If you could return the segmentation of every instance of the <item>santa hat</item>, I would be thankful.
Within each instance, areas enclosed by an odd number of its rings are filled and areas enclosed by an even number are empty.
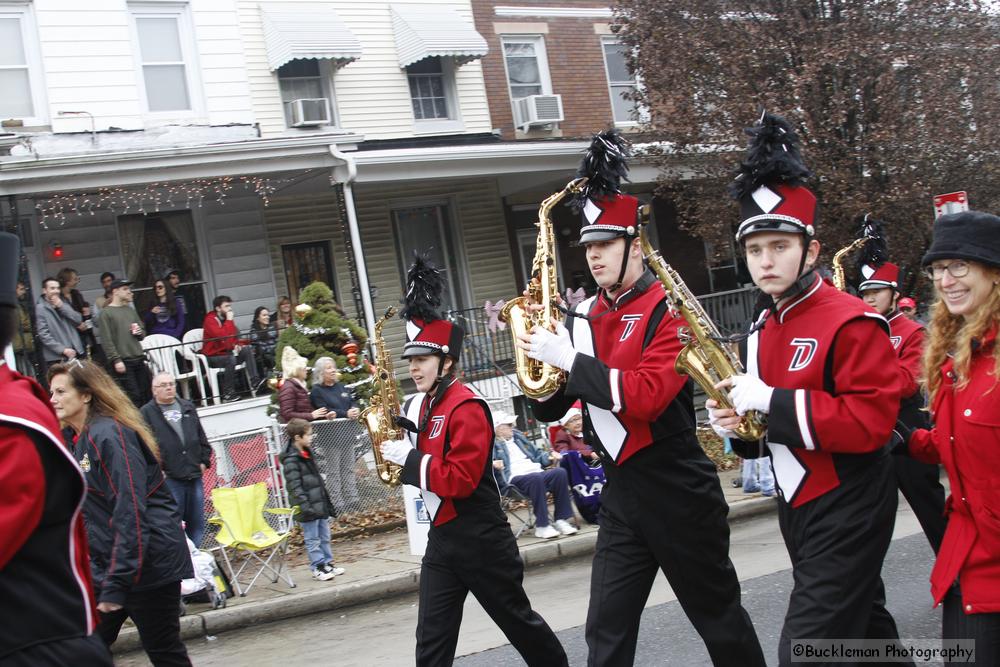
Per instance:
[[[747,129],[746,133],[751,137],[746,154],[729,189],[731,195],[740,203],[740,221],[735,238],[740,241],[750,234],[765,231],[799,233],[811,238],[815,233],[816,209],[816,196],[802,184],[812,175],[798,151],[798,138],[791,126],[784,118],[764,112],[756,126]]]
[[[7,233],[0,233],[0,305],[12,307],[18,306],[16,290],[19,261],[20,244],[18,239],[15,235]]]
[[[576,401],[566,413],[559,421],[562,426],[564,426],[572,419],[577,416],[582,415],[581,409],[582,405],[581,405],[580,401]]]
[[[870,265],[864,265],[861,269],[863,279],[858,288],[859,292],[872,289],[887,288],[898,289],[900,271],[899,267],[892,263],[887,262],[876,268]]]
[[[442,318],[440,309],[442,301],[443,283],[440,270],[431,263],[426,256],[415,253],[413,262],[407,274],[407,289],[400,315],[406,322],[406,332],[407,338],[402,355],[404,359],[414,356],[443,354],[452,357],[455,361],[459,360],[464,337],[464,330],[455,323]]]
[[[587,179],[570,204],[583,216],[579,244],[610,240],[616,238],[637,235],[640,222],[639,200],[632,196],[620,193],[621,179],[627,180],[629,144],[615,128],[594,136],[578,170],[578,177]]]

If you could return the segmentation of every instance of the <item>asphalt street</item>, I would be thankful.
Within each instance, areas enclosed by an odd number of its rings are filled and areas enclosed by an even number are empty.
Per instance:
[[[214,638],[188,641],[191,658],[198,667],[238,665],[291,667],[320,665],[355,666],[413,664],[417,595],[408,595],[350,608],[224,633]],[[753,620],[770,664],[776,663],[776,646],[791,584],[788,558],[778,531],[776,515],[771,514],[733,524],[730,553],[741,579],[744,603]],[[904,637],[933,638],[940,637],[940,611],[931,609],[928,579],[933,560],[931,551],[906,503],[901,501],[893,541],[884,568],[890,607]],[[580,558],[532,568],[526,573],[525,587],[533,604],[558,634],[574,666],[587,664],[583,630],[589,594],[590,558]],[[680,608],[664,578],[659,576],[648,600],[642,621],[636,665],[709,665],[705,649]],[[456,663],[464,667],[524,664],[473,597],[466,604]],[[115,656],[119,667],[143,667],[149,664],[142,654]]]

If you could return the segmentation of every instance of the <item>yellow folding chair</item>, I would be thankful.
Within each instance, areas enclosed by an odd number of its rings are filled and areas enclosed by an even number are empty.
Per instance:
[[[277,532],[268,522],[264,514],[292,516],[296,510],[289,508],[264,508],[268,498],[268,489],[264,483],[257,483],[252,485],[234,488],[218,487],[211,491],[212,502],[218,514],[209,519],[209,523],[220,528],[216,537],[234,589],[241,596],[245,597],[262,573],[268,572],[274,584],[281,578],[292,588],[296,587],[284,564],[292,522],[284,532]],[[239,578],[247,567],[254,564],[260,566],[244,590],[241,585]],[[234,569],[234,560],[239,564],[239,570]],[[229,551],[233,552],[233,560],[230,559]]]

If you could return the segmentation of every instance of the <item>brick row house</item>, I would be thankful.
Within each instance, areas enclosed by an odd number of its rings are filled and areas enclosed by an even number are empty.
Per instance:
[[[380,312],[398,302],[412,250],[429,249],[451,279],[447,305],[474,316],[485,303],[519,294],[534,250],[534,222],[539,202],[570,180],[591,133],[612,124],[635,132],[642,114],[622,95],[635,87],[611,29],[610,8],[595,2],[534,2],[522,6],[477,0],[309,1],[203,0],[94,0],[84,6],[67,0],[0,1],[0,30],[11,39],[0,66],[8,91],[0,104],[0,218],[23,237],[32,287],[66,265],[79,270],[87,299],[100,295],[98,275],[107,270],[134,279],[141,299],[166,268],[181,268],[183,280],[207,303],[220,292],[233,296],[239,327],[246,328],[257,305],[269,306],[315,279],[326,280],[347,312],[370,328]],[[732,271],[706,268],[704,243],[679,232],[669,201],[654,200],[655,235],[697,293],[734,287]],[[555,212],[561,273],[567,287],[592,287],[581,252],[572,246],[577,222],[567,208]],[[633,168],[633,192],[651,199],[656,172],[640,162]],[[398,322],[386,329],[390,347],[401,349],[403,328]]]

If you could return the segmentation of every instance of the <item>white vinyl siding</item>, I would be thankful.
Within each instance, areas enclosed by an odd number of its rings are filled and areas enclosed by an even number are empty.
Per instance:
[[[336,0],[325,4],[333,7],[337,14],[362,44],[362,58],[334,71],[333,79],[336,90],[338,128],[363,135],[368,140],[402,138],[427,131],[475,133],[489,132],[492,128],[480,61],[476,60],[454,68],[453,82],[456,105],[449,115],[461,121],[446,120],[438,129],[415,121],[407,72],[399,66],[389,4],[444,5],[455,9],[472,23],[471,3],[445,0],[394,0],[390,2],[371,1],[362,3]],[[255,0],[238,0],[240,29],[243,39],[255,116],[265,137],[296,132],[286,127],[277,76],[269,70],[259,6]]]

